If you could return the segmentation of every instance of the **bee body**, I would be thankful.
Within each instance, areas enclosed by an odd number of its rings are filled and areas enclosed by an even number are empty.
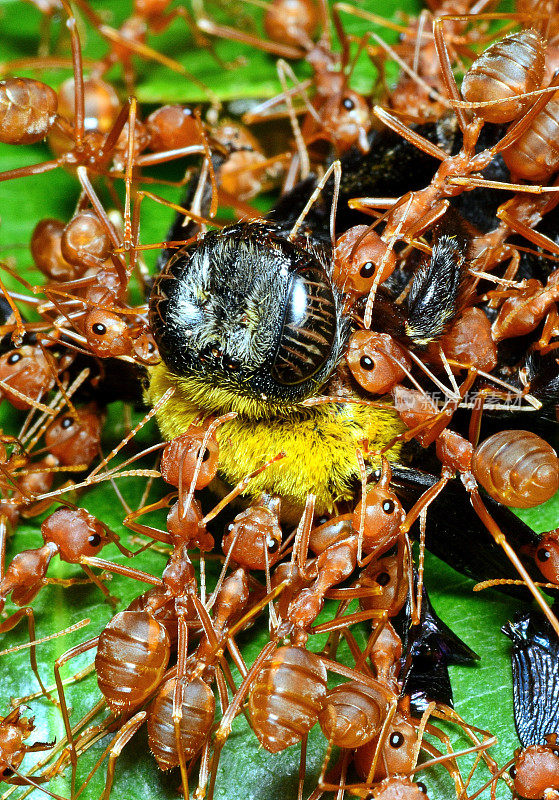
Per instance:
[[[331,280],[332,251],[329,235],[318,226],[302,226],[293,240],[279,213],[275,222],[242,223],[208,233],[174,253],[163,263],[150,297],[150,325],[163,361],[149,370],[150,382],[144,398],[153,406],[171,386],[176,392],[156,416],[163,436],[169,440],[185,432],[191,423],[233,411],[239,416],[223,424],[215,433],[220,447],[219,477],[233,485],[281,453],[286,454],[251,480],[247,495],[276,494],[282,496],[282,517],[287,509],[300,510],[311,493],[315,495],[317,512],[331,511],[337,501],[352,498],[360,474],[357,450],[379,451],[403,430],[396,411],[375,408],[363,403],[345,378],[340,402],[306,405],[305,401],[324,393],[334,374],[340,376],[351,325],[342,308],[341,294]],[[401,448],[399,444],[386,455],[392,460],[399,459]]]
[[[316,512],[331,510],[334,501],[351,498],[355,490],[355,480],[359,474],[356,451],[365,439],[371,449],[380,449],[403,429],[396,412],[376,409],[354,403],[320,405],[267,418],[255,419],[241,414],[235,419],[225,423],[215,432],[220,446],[219,468],[220,476],[232,485],[281,452],[286,455],[252,480],[247,492],[254,497],[261,493],[280,494],[284,506],[298,508],[304,505],[307,495],[312,492],[317,495]],[[147,397],[152,405],[173,385],[177,391],[156,417],[164,438],[171,439],[187,430],[191,423],[205,413],[208,406],[200,396],[198,406],[189,399],[192,395],[188,382],[171,374],[163,364],[151,369],[151,379]],[[389,453],[390,460],[398,459],[402,447],[396,446]],[[208,393],[215,398],[217,391]]]

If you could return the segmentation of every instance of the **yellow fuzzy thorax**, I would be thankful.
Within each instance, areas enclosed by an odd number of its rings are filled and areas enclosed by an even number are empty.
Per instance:
[[[251,481],[246,493],[253,497],[263,493],[280,495],[284,504],[294,508],[302,508],[309,493],[316,494],[316,512],[332,511],[335,501],[352,498],[355,490],[355,479],[360,477],[356,449],[363,449],[363,440],[367,441],[369,451],[379,450],[405,428],[396,412],[353,403],[327,404],[298,409],[267,418],[255,416],[255,409],[247,406],[247,400],[228,394],[220,398],[221,409],[216,408],[220,390],[208,388],[208,397],[204,398],[204,390],[198,385],[194,390],[188,380],[172,375],[162,363],[150,369],[150,381],[145,397],[150,404],[154,405],[171,386],[176,392],[155,415],[163,437],[169,440],[185,432],[193,421],[199,422],[207,416],[232,410],[239,413],[238,417],[217,428],[216,435],[219,445],[219,474],[226,482],[233,485],[283,450],[285,457],[270,466]],[[399,460],[402,445],[399,441],[386,455],[390,461]]]

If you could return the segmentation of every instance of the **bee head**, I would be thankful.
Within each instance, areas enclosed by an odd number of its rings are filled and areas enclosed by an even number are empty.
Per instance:
[[[216,387],[234,395],[278,406],[300,402],[313,395],[328,378],[342,355],[347,326],[340,313],[339,295],[333,287],[317,251],[305,248],[280,236],[271,225],[242,223],[222,230],[209,232],[202,239],[183,248],[170,258],[156,279],[150,301],[150,324],[164,363],[172,374],[188,379],[199,388]]]

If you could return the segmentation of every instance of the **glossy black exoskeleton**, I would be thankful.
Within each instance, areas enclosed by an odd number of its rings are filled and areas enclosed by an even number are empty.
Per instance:
[[[516,617],[514,621],[507,623],[501,630],[512,640],[512,665],[515,727],[520,741],[523,747],[538,744],[545,744],[546,735],[559,734],[559,642],[556,635],[547,621],[538,610],[532,610]],[[555,614],[559,609],[557,601],[554,606]]]
[[[417,625],[412,625],[412,610],[409,598],[404,608],[392,622],[402,640],[403,650],[399,680],[402,687],[401,694],[410,697],[410,706],[413,714],[420,716],[431,701],[441,702],[453,708],[453,696],[448,669],[449,665],[466,665],[475,664],[480,657],[470,648],[439,618],[434,610],[425,587],[423,585],[420,621]],[[414,592],[417,585],[417,575],[414,575]]]

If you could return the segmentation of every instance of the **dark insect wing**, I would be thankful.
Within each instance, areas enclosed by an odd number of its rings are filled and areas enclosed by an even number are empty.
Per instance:
[[[479,660],[479,656],[460,639],[438,616],[434,610],[425,587],[423,585],[420,624],[412,625],[412,610],[409,598],[403,610],[393,621],[395,627],[402,639],[403,647],[402,665],[399,678],[402,685],[402,695],[410,695],[412,712],[420,715],[431,701],[441,702],[451,707],[453,706],[453,695],[447,666],[454,664],[469,665]],[[417,585],[417,574],[414,572],[414,593]]]
[[[496,544],[474,512],[467,493],[459,480],[450,481],[428,509],[426,546],[429,551],[458,571],[477,581],[481,581],[500,577],[516,579],[518,575],[500,546]],[[521,554],[524,547],[535,547],[539,542],[539,536],[508,509],[484,494],[484,501],[490,513],[503,531],[512,547]],[[438,477],[429,473],[407,467],[392,465],[392,486],[407,507],[413,505],[423,493],[437,482]],[[526,560],[525,566],[535,580],[539,580],[540,576],[532,560]],[[507,591],[526,594],[527,590],[514,587],[502,587]]]
[[[534,611],[521,616],[503,626],[502,631],[513,641],[512,660],[514,710],[515,725],[520,742],[525,747],[535,744],[545,744],[545,735],[559,732],[559,643],[551,629],[539,614]]]

